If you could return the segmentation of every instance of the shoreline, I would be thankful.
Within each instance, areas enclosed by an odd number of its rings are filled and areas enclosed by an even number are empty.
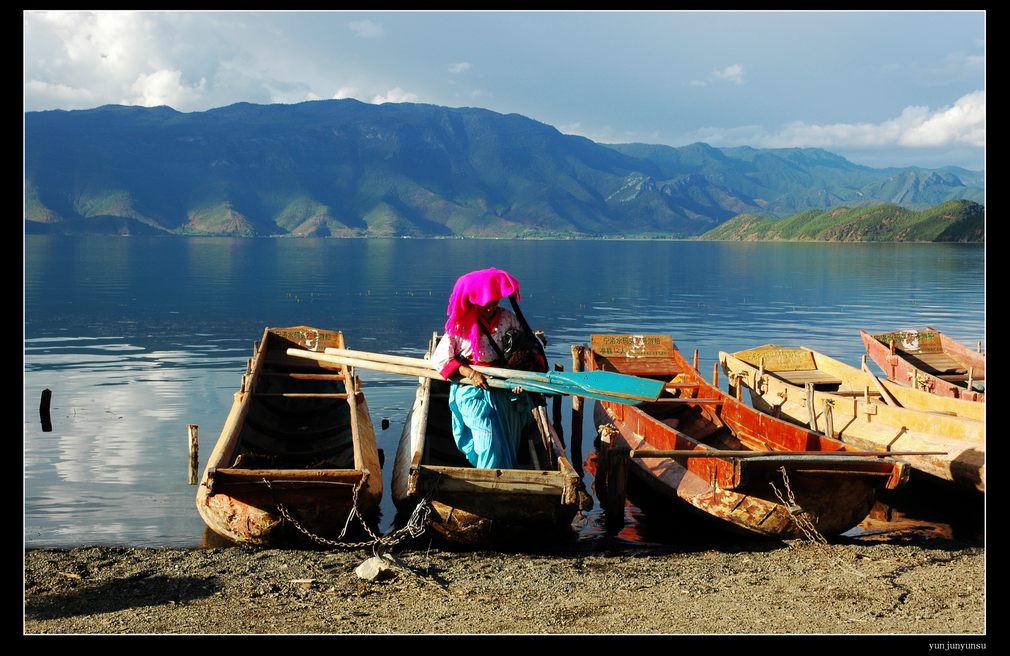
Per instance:
[[[950,539],[897,533],[878,540],[823,545],[799,540],[711,545],[650,545],[633,548],[606,538],[591,547],[506,552],[445,550],[424,542],[393,554],[400,564],[389,577],[368,582],[353,572],[372,552],[262,549],[240,547],[181,549],[82,546],[68,549],[26,548],[24,552],[24,635],[402,635],[487,636],[524,635],[809,636],[894,635],[903,637],[968,635],[962,642],[985,643],[985,547]]]

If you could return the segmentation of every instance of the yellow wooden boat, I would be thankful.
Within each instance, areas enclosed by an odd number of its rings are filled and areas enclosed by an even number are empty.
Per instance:
[[[785,347],[771,344],[733,354],[720,353],[720,362],[732,385],[748,388],[753,406],[776,417],[783,417],[863,449],[886,451],[938,451],[944,455],[900,456],[914,468],[937,478],[985,491],[985,424],[984,405],[960,399],[946,398],[899,386],[806,348]]]

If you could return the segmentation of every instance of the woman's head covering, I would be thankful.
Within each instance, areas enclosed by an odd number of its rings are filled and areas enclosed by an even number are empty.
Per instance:
[[[445,325],[445,333],[468,338],[473,345],[478,344],[479,336],[476,308],[515,294],[517,301],[522,299],[519,295],[520,285],[519,281],[509,273],[492,267],[464,274],[456,282],[449,300],[447,311],[448,319]]]

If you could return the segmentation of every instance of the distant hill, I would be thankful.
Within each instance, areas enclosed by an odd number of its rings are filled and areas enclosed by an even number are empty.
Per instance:
[[[894,203],[917,209],[955,198],[982,200],[981,174],[955,169],[875,169],[859,166],[821,149],[717,149],[701,143],[680,148],[634,144],[605,146],[516,114],[505,115],[478,108],[451,108],[418,104],[371,105],[348,99],[283,105],[238,104],[203,112],[181,113],[167,107],[105,106],[90,110],[29,112],[25,114],[25,228],[27,232],[268,236],[441,236],[498,237],[691,236],[700,234],[741,213],[781,216],[805,209]]]
[[[922,211],[913,211],[891,204],[857,208],[840,207],[825,211],[809,210],[781,219],[772,219],[746,214],[740,215],[701,235],[699,239],[748,241],[767,240],[870,241],[919,242],[984,242],[984,207],[972,201],[958,200],[946,202]]]

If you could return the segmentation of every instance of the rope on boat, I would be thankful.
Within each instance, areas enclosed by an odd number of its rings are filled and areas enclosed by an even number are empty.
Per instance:
[[[406,525],[385,536],[379,536],[373,531],[359,510],[358,501],[358,493],[368,479],[367,472],[354,486],[352,493],[352,508],[337,539],[333,540],[318,535],[303,527],[285,505],[274,496],[274,500],[280,515],[299,531],[317,543],[339,548],[356,549],[372,547],[374,555],[378,556],[397,545],[407,537],[416,538],[423,534],[430,522],[431,500],[438,486],[437,479],[414,509]],[[344,541],[352,519],[356,517],[371,539],[370,541],[350,542]],[[262,479],[273,495],[274,490],[269,480],[265,478]]]

